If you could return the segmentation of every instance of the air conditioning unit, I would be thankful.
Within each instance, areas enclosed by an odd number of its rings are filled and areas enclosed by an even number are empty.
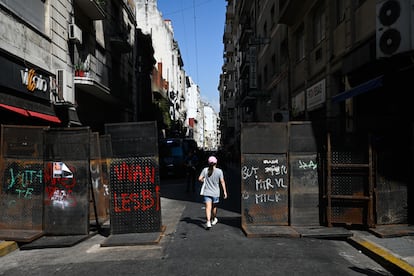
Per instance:
[[[69,24],[69,40],[82,44],[82,31],[79,27],[72,23],[73,24]]]
[[[272,112],[272,121],[275,122],[288,122],[289,120],[289,111],[285,110],[280,110]]]
[[[412,26],[411,21],[413,0],[379,0],[376,5],[376,52],[377,58],[388,57],[404,52],[410,51],[412,49],[411,36],[411,30]]]
[[[67,82],[66,78],[67,72],[63,69],[57,69],[56,78],[56,90],[57,102],[61,102],[65,100],[64,97],[64,92],[67,88]]]

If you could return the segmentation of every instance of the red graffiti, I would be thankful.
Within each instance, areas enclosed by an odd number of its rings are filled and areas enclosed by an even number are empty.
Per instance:
[[[124,180],[136,182],[139,180],[139,183],[147,183],[149,182],[153,184],[155,183],[155,168],[153,167],[143,166],[145,167],[139,166],[141,165],[127,164],[126,162],[122,162],[122,164],[114,166],[114,171],[116,175],[117,180],[120,181],[126,181]]]
[[[73,194],[73,189],[76,185],[76,177],[66,178],[65,177],[55,178],[53,176],[53,162],[48,162],[44,171],[45,189],[46,196],[45,205],[47,206],[56,205],[64,207],[72,207],[77,205],[76,197]],[[74,177],[76,174],[76,167],[68,166]]]
[[[155,191],[157,195],[153,199],[151,191],[145,189],[138,193],[123,193],[119,194],[115,193],[113,194],[114,204],[114,209],[116,213],[126,212],[130,212],[140,210],[145,211],[154,207],[155,206],[156,211],[159,211],[160,209],[159,190],[161,189],[157,185]]]

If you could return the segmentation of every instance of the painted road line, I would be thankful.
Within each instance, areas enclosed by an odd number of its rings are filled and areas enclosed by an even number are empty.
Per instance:
[[[4,256],[13,251],[17,249],[18,247],[16,242],[12,241],[1,241],[0,244],[0,257]]]
[[[398,267],[403,270],[412,275],[414,275],[414,266],[411,265],[400,258],[385,250],[379,246],[371,242],[354,236],[351,239],[367,250],[386,261]]]

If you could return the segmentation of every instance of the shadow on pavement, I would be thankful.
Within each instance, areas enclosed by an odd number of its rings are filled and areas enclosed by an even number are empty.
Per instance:
[[[180,220],[190,224],[195,224],[193,225],[199,226],[199,227],[204,229],[205,227],[205,220],[200,218],[199,219],[195,219],[190,217],[185,217]]]
[[[202,198],[199,194],[201,183],[196,183],[194,192],[186,192],[187,185],[187,181],[185,177],[181,178],[175,177],[164,177],[160,179],[161,192],[161,196],[167,198],[177,200],[193,202],[202,202]],[[227,166],[226,169],[223,169],[224,174],[228,193],[228,198],[226,199],[220,198],[220,202],[218,206],[221,209],[230,211],[241,214],[241,186],[239,170],[238,171],[237,166]]]

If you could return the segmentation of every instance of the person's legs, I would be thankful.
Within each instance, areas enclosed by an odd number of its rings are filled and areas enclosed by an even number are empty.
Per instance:
[[[217,206],[214,202],[212,205],[212,219],[216,218],[217,214]]]
[[[218,198],[213,198],[212,207],[212,214],[211,219],[212,225],[214,225],[218,222],[217,215],[217,205],[219,202],[219,198],[217,197]]]
[[[206,218],[207,227],[211,227],[211,220],[212,204],[212,199],[208,197],[204,197],[205,206]]]

